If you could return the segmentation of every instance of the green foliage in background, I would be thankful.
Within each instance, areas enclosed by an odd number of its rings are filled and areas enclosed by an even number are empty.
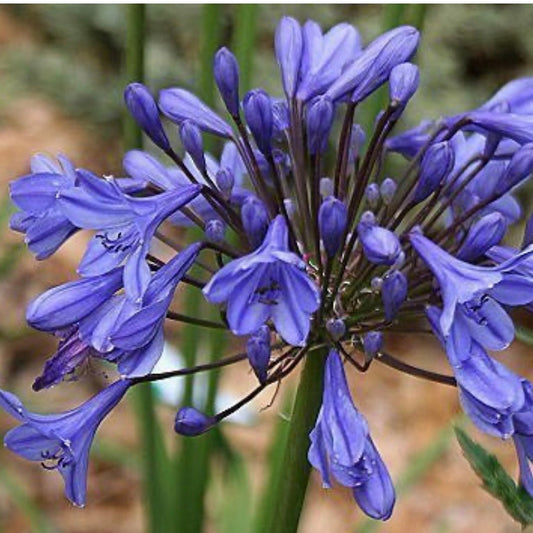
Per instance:
[[[455,431],[457,439],[468,462],[483,484],[483,488],[490,494],[501,502],[509,516],[524,526],[533,524],[533,500],[523,487],[517,485],[505,470],[496,457],[470,438],[465,431],[457,427]]]

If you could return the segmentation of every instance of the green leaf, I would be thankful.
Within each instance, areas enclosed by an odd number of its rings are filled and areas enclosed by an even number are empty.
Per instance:
[[[465,431],[456,426],[455,431],[457,439],[467,460],[474,471],[483,483],[483,488],[502,503],[508,514],[515,520],[524,526],[533,523],[533,500],[523,487],[517,485],[501,465],[497,458],[478,443],[471,439]]]
[[[241,4],[235,7],[236,12],[235,19],[235,27],[233,37],[232,48],[239,63],[240,75],[240,88],[242,95],[251,88],[251,83],[253,72],[253,62],[256,50],[255,45],[257,14],[259,6],[256,4]]]
[[[218,511],[217,526],[217,531],[221,533],[246,533],[250,531],[252,516],[251,512],[252,506],[252,490],[249,477],[245,463],[240,456],[236,456],[228,468],[219,481],[221,483],[220,506]]]

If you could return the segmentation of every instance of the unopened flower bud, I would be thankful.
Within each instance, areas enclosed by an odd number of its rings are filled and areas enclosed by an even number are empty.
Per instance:
[[[396,315],[400,307],[405,301],[407,296],[408,284],[407,279],[401,271],[397,270],[393,270],[383,279],[383,283],[381,291],[385,314],[387,321],[391,321]]]
[[[225,168],[220,168],[217,172],[215,177],[217,186],[223,195],[226,199],[230,198],[235,183],[235,179],[233,173],[229,169]]]
[[[347,209],[344,203],[332,196],[328,196],[322,203],[319,210],[319,228],[322,241],[328,257],[334,257],[339,250],[342,244],[342,240],[346,229],[347,219]]]
[[[360,124],[355,124],[352,128],[350,140],[349,155],[349,159],[352,164],[359,156],[364,145],[366,139],[366,135],[363,129]]]
[[[334,192],[334,184],[332,179],[328,177],[324,177],[320,179],[320,195],[323,197],[332,196]]]
[[[370,183],[366,188],[365,193],[366,199],[368,204],[371,209],[375,209],[379,204],[380,196],[379,186],[375,183]]]
[[[197,168],[204,174],[206,173],[206,164],[203,146],[203,141],[201,132],[197,125],[190,120],[184,120],[179,127],[180,136],[184,149],[188,152]]]
[[[443,141],[431,145],[427,150],[422,160],[420,167],[420,174],[414,197],[414,201],[417,203],[421,202],[437,189],[444,179],[452,169],[454,164],[454,152],[448,142]]]
[[[262,89],[254,89],[246,94],[243,103],[244,112],[246,121],[260,151],[265,154],[271,153],[271,144],[273,132],[273,117],[271,100],[268,94]]]
[[[241,213],[241,217],[244,229],[251,245],[256,249],[262,242],[268,229],[269,221],[267,210],[263,202],[256,197],[252,196],[249,196],[242,205]]]
[[[289,112],[287,104],[285,100],[280,100],[273,103],[272,105],[274,137],[280,141],[283,137],[283,133],[288,129],[290,125]]]
[[[277,61],[280,67],[283,86],[286,95],[289,99],[294,96],[297,86],[299,78],[301,60],[303,52],[303,39],[301,26],[295,18],[285,16],[281,20],[276,29],[275,38],[275,49]]]
[[[383,278],[379,277],[373,277],[370,284],[372,291],[377,292],[381,291],[381,290],[383,283]]]
[[[368,362],[372,360],[379,353],[383,346],[383,333],[380,331],[368,331],[363,337],[363,347],[366,361]]]
[[[363,248],[366,257],[371,263],[385,265],[393,265],[398,259],[402,251],[400,243],[396,235],[388,229],[376,225],[374,214],[367,212],[363,214],[357,229]]]
[[[142,129],[158,147],[165,151],[169,151],[171,147],[168,139],[160,119],[159,110],[157,105],[150,91],[142,83],[131,83],[126,88],[124,94],[124,99],[128,110]]]
[[[239,116],[239,70],[238,63],[232,52],[225,47],[221,47],[214,56],[214,78],[221,96],[228,111],[234,117]]]
[[[208,416],[192,407],[183,407],[178,410],[175,419],[174,428],[176,433],[186,436],[197,436],[209,430],[216,422],[215,417]]]
[[[465,240],[458,252],[456,256],[464,261],[471,261],[480,257],[493,246],[497,245],[503,238],[507,229],[507,224],[504,216],[498,212],[494,212],[484,216],[475,222],[470,228]]]
[[[419,70],[417,66],[410,63],[403,63],[394,67],[391,71],[389,79],[389,96],[391,105],[394,105],[398,107],[398,115],[403,110],[408,102],[417,90],[419,83]]]
[[[397,189],[397,185],[394,180],[390,178],[386,178],[382,183],[380,187],[380,192],[382,200],[385,205],[389,205],[392,201],[395,195]]]
[[[342,319],[338,318],[330,318],[326,324],[326,328],[329,333],[334,340],[340,340],[346,333],[346,327],[345,323]]]
[[[217,219],[211,219],[206,222],[205,227],[205,232],[207,239],[211,241],[216,243],[224,241],[225,235],[226,226],[221,220]]]
[[[503,195],[511,189],[519,184],[531,174],[533,170],[533,143],[528,143],[519,148],[514,154],[509,163],[504,174],[497,184],[493,192],[493,194]]]
[[[307,113],[307,133],[308,149],[311,154],[323,153],[327,148],[330,133],[334,118],[334,105],[328,97],[323,96],[315,98],[310,104]]]
[[[263,325],[252,335],[249,338],[246,345],[246,351],[250,364],[260,383],[265,383],[267,378],[268,366],[271,354],[271,349],[270,330],[268,326]]]

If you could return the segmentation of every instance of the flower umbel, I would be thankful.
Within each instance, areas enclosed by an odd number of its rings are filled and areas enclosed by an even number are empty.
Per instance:
[[[65,478],[67,496],[79,505],[84,504],[88,451],[97,426],[132,385],[215,369],[247,360],[259,384],[234,405],[220,412],[202,412],[193,405],[182,405],[175,416],[175,432],[192,437],[204,433],[305,362],[326,353],[322,404],[310,436],[308,460],[321,474],[325,488],[335,481],[351,489],[356,502],[371,518],[389,519],[396,496],[389,472],[369,433],[367,421],[353,403],[343,363],[362,375],[371,365],[380,364],[457,389],[464,410],[481,430],[504,439],[513,438],[519,460],[521,484],[533,495],[533,397],[531,384],[488,355],[489,350],[505,350],[515,337],[511,308],[533,309],[533,222],[527,222],[521,250],[504,246],[508,227],[521,219],[522,209],[513,193],[529,179],[533,166],[533,79],[512,81],[480,108],[434,122],[428,120],[410,131],[392,134],[405,111],[416,99],[420,73],[410,61],[419,44],[419,31],[407,25],[392,29],[364,47],[355,27],[342,23],[324,33],[318,24],[283,17],[276,32],[275,48],[284,94],[273,96],[260,87],[239,96],[239,66],[231,51],[223,47],[214,57],[214,77],[228,115],[225,119],[189,91],[176,87],[162,90],[157,101],[145,86],[133,82],[125,91],[126,105],[140,126],[168,159],[165,163],[140,149],[126,153],[123,163],[127,178],[103,178],[75,167],[61,155],[60,164],[37,155],[32,162],[32,173],[11,183],[11,197],[20,210],[11,220],[12,229],[25,233],[28,246],[40,260],[52,255],[74,231],[95,230],[78,269],[81,278],[49,290],[31,302],[26,316],[31,326],[59,337],[59,347],[33,385],[36,391],[75,377],[87,360],[113,363],[123,377],[77,409],[57,415],[33,415],[11,393],[0,392],[0,404],[23,424],[6,435],[6,445],[18,454],[59,470]],[[232,332],[243,347],[238,354],[192,367],[154,374],[153,367],[163,352],[165,319]],[[387,351],[390,332],[428,333],[428,324],[441,343],[451,371],[444,375],[408,364]],[[218,312],[216,320],[179,313],[170,309],[182,283],[196,289]],[[389,101],[376,118],[372,131],[364,132],[356,119],[368,96],[388,82]],[[221,137],[225,143],[219,161],[204,151],[204,136]],[[177,125],[181,149],[167,136],[161,114]],[[386,166],[389,152],[397,152],[408,160],[403,169]],[[185,228],[195,226],[202,232],[196,243],[183,238]],[[161,253],[163,242],[174,255]]]

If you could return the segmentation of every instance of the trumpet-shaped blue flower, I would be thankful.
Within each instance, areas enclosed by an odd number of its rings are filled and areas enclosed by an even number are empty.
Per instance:
[[[280,214],[271,223],[262,245],[251,254],[232,261],[215,274],[202,291],[208,300],[214,303],[227,302],[227,317],[231,330],[237,335],[246,335],[254,333],[268,320],[272,319],[277,331],[287,343],[298,346],[304,344],[308,336],[310,328],[310,315],[318,308],[320,301],[318,288],[305,272],[305,264],[300,257],[290,251],[288,244],[288,229],[284,218]]]
[[[309,462],[321,473],[324,488],[332,488],[331,476],[341,484],[351,488],[355,499],[364,512],[375,519],[387,520],[391,515],[395,500],[395,494],[391,478],[370,436],[366,420],[356,408],[351,397],[340,356],[335,350],[331,350],[327,358],[324,376],[324,387],[322,405],[314,428],[310,435],[311,443],[308,455]]]
[[[21,211],[14,213],[11,218],[10,223],[11,229],[26,234],[25,241],[38,260],[47,259],[78,229],[63,213],[58,202],[58,198],[62,192],[76,186],[76,173],[70,160],[64,156],[58,155],[59,165],[46,156],[39,154],[32,158],[31,167],[32,173],[18,179],[10,184],[10,195],[12,200]]]
[[[454,321],[448,337],[444,337],[441,325],[441,311],[432,306],[427,308],[427,316],[435,334],[444,346],[458,385],[460,401],[464,410],[476,425],[484,432],[504,438],[510,437],[514,431],[513,416],[524,407],[525,397],[521,382],[521,378],[512,372],[502,364],[488,356],[480,344],[472,338],[464,323],[460,321]]]
[[[411,243],[428,266],[438,281],[444,306],[440,321],[443,335],[447,336],[451,328],[456,312],[457,307],[461,304],[470,304],[475,309],[478,305],[476,298],[488,293],[493,295],[498,300],[507,303],[513,298],[516,302],[528,296],[523,293],[523,285],[513,277],[508,275],[529,257],[533,256],[533,247],[528,248],[506,261],[494,267],[486,267],[469,264],[452,256],[430,240],[423,236],[420,231],[416,230],[410,233]]]
[[[150,242],[158,226],[170,215],[184,206],[198,195],[201,187],[197,185],[192,185],[147,198],[132,198],[124,194],[114,181],[99,179],[87,172],[80,172],[79,176],[82,187],[68,190],[61,194],[59,201],[62,209],[70,220],[78,227],[98,230],[89,244],[78,270],[82,276],[93,276],[105,273],[124,262],[124,285],[127,295],[135,300],[142,296],[150,280],[150,270],[145,259],[150,247]]]
[[[9,431],[4,438],[4,443],[10,450],[28,460],[40,462],[45,469],[57,469],[63,477],[65,485],[65,496],[77,506],[84,506],[86,499],[87,473],[90,448],[96,431],[101,422],[120,401],[131,384],[130,380],[119,380],[100,392],[87,402],[72,410],[53,415],[36,414],[28,411],[16,396],[8,392],[0,391],[0,407],[23,424]]]

